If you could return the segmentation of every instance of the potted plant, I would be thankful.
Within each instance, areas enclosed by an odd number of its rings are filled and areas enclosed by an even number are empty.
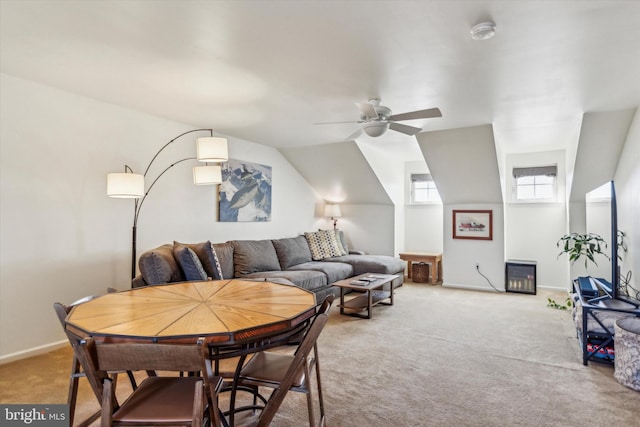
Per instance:
[[[602,252],[607,249],[607,244],[600,235],[593,233],[580,234],[575,232],[562,236],[558,241],[556,246],[562,249],[558,256],[567,253],[572,264],[584,256],[585,258],[585,268],[587,268],[589,260],[590,261],[597,265],[595,258],[596,255],[601,255],[608,259],[609,259],[608,253]]]
[[[593,233],[580,234],[575,232],[562,236],[557,243],[557,247],[562,249],[558,256],[559,257],[563,254],[569,254],[569,258],[572,264],[584,256],[585,269],[587,269],[589,260],[597,266],[596,255],[602,255],[609,260],[608,254],[604,252],[607,248],[607,244],[600,235]],[[548,307],[565,310],[571,307],[572,303],[570,297],[567,297],[564,305],[559,303],[548,297]]]

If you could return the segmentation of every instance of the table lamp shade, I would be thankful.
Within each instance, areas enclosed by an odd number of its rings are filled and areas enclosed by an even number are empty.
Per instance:
[[[139,174],[129,173],[110,173],[107,177],[107,196],[115,198],[142,198],[145,192],[144,187],[144,176]]]
[[[228,154],[227,139],[219,137],[202,137],[196,139],[197,155],[197,159],[202,162],[224,162],[228,160]]]
[[[325,217],[331,217],[335,218],[340,217],[342,216],[341,212],[340,205],[336,204],[326,204],[325,207],[324,213]]]
[[[219,166],[198,166],[193,168],[193,176],[195,185],[210,185],[219,184],[222,182],[221,167]]]

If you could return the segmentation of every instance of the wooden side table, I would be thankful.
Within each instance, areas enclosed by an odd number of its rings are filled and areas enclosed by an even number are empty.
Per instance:
[[[410,280],[412,277],[412,262],[424,262],[430,264],[431,279],[431,283],[434,284],[438,281],[442,281],[442,253],[436,253],[416,251],[401,253],[399,255],[400,259],[407,261],[407,276]]]

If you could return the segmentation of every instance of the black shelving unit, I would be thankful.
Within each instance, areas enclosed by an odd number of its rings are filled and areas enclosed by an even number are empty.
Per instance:
[[[507,260],[505,268],[505,288],[506,292],[522,293],[536,295],[536,261],[518,260]]]

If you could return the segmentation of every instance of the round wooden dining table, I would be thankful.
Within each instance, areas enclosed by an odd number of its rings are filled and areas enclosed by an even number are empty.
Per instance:
[[[296,286],[266,281],[232,279],[226,280],[187,282],[143,287],[104,295],[74,307],[66,319],[67,329],[79,337],[90,336],[97,340],[142,340],[183,342],[205,337],[211,346],[232,346],[254,341],[285,333],[311,318],[315,314],[316,300],[314,294]]]

